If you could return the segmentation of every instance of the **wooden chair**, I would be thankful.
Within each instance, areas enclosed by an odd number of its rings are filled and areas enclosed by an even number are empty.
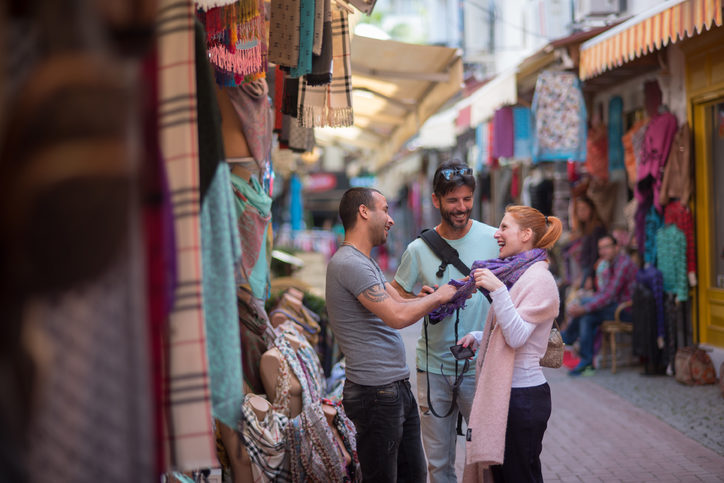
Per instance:
[[[602,334],[602,342],[601,351],[604,355],[608,334],[608,344],[610,348],[611,360],[611,370],[612,374],[616,374],[616,364],[617,360],[616,345],[616,334],[624,332],[628,333],[632,333],[633,329],[633,323],[629,322],[624,322],[620,320],[621,312],[632,305],[631,300],[618,305],[614,315],[614,320],[610,321],[604,321],[599,328]],[[605,366],[605,358],[601,357],[601,367]]]

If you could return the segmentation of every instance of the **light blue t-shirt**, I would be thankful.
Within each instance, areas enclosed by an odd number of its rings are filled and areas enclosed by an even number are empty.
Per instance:
[[[410,243],[403,255],[394,279],[405,291],[412,292],[417,285],[443,285],[453,278],[460,279],[468,275],[460,273],[453,265],[448,265],[440,279],[436,275],[441,261],[420,237]],[[436,374],[442,374],[455,375],[455,360],[448,347],[456,344],[455,331],[455,313],[436,324],[427,325],[429,338],[427,367],[425,360],[425,350],[424,329],[418,341],[416,354],[417,368]],[[457,250],[461,261],[470,267],[474,261],[498,258],[499,248],[493,236],[497,229],[474,220],[466,236],[456,240],[445,240]],[[490,305],[486,298],[477,290],[471,298],[467,300],[465,308],[459,312],[460,318],[458,329],[458,339],[472,330],[482,331]],[[471,364],[470,370],[474,370],[475,365]]]

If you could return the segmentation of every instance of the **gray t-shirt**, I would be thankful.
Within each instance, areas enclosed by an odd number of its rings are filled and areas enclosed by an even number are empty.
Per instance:
[[[346,377],[357,385],[380,386],[409,377],[409,369],[406,363],[404,344],[398,331],[388,326],[378,317],[364,307],[356,297],[361,293],[374,285],[385,284],[386,280],[382,271],[377,263],[353,247],[343,245],[333,256],[328,264],[326,278],[326,302],[330,323],[342,352],[346,358]]]

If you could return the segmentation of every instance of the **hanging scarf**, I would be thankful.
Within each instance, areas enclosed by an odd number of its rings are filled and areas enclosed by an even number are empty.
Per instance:
[[[331,85],[311,86],[306,81],[300,83],[299,115],[302,127],[342,127],[354,125],[351,97],[351,73],[350,40],[347,12],[332,8],[332,50],[333,60]]]
[[[300,11],[300,39],[299,56],[297,66],[290,69],[290,76],[297,78],[305,75],[311,71],[314,39],[315,9],[315,0],[301,0]]]
[[[268,94],[268,86],[265,79],[258,80],[235,87],[226,87],[225,90],[240,120],[243,134],[251,154],[260,170],[269,157],[271,148],[272,122]]]
[[[429,314],[430,322],[437,322],[451,315],[458,309],[464,309],[466,301],[477,289],[473,275],[474,269],[485,268],[489,269],[510,289],[513,285],[528,268],[535,263],[547,260],[547,252],[543,249],[537,248],[509,257],[475,261],[471,268],[471,278],[466,282],[462,282],[452,279],[448,283],[458,288],[452,299]],[[480,289],[487,297],[490,293],[485,289]]]
[[[321,54],[323,26],[326,14],[325,5],[328,5],[329,0],[315,0],[314,9],[314,23],[313,44],[312,53],[317,56]]]
[[[271,8],[269,26],[269,36],[268,59],[272,63],[289,67],[296,67],[299,59],[300,41],[300,0],[288,0],[271,2]]]
[[[324,19],[322,31],[320,36],[321,40],[321,50],[313,55],[311,72],[305,76],[306,83],[310,86],[318,86],[328,84],[332,82],[332,51],[333,47],[332,32],[332,22],[330,0],[325,0],[323,5],[324,11]]]

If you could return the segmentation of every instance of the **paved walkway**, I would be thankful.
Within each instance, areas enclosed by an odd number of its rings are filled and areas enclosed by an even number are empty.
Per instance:
[[[595,382],[597,376],[573,378],[568,377],[565,369],[546,369],[546,376],[551,386],[553,402],[553,411],[543,443],[543,474],[545,482],[724,482],[724,456],[695,441],[650,412],[643,409],[603,386],[608,384],[624,387],[640,387],[635,378],[638,374],[629,374],[628,380],[623,373],[610,377],[601,372],[599,383]],[[406,347],[408,364],[414,372],[414,349],[421,327],[420,322],[402,331]],[[464,438],[458,437],[456,467],[460,478],[464,462]],[[719,415],[724,408],[724,400],[713,400],[712,404],[721,404],[715,410]],[[665,386],[669,381],[659,380],[665,393],[660,398],[666,398],[666,393],[674,390]],[[722,442],[724,433],[709,437]],[[720,423],[710,426],[716,432],[721,428]]]

